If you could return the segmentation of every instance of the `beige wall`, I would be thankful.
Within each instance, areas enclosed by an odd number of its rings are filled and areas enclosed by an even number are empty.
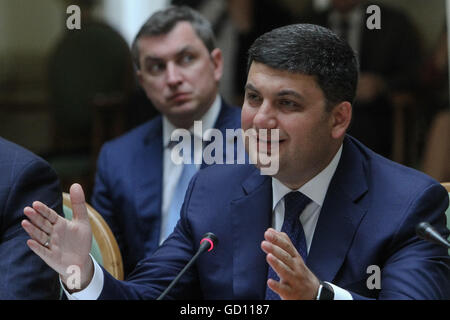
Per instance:
[[[45,111],[41,111],[46,104],[45,78],[47,58],[65,25],[65,11],[60,0],[0,0],[0,103],[7,106],[0,109],[0,135],[24,146],[38,153],[48,151],[51,143],[49,114]]]
[[[0,55],[2,60],[1,79],[13,77],[14,78],[28,79],[36,77],[42,72],[42,61],[48,54],[63,29],[64,21],[64,11],[62,11],[61,1],[55,0],[41,0],[37,1],[31,0],[0,0]]]
[[[2,27],[0,30],[2,37],[6,35],[6,42],[0,41],[0,48],[8,50],[30,50],[39,53],[43,53],[47,51],[49,46],[54,40],[62,29],[60,25],[63,18],[60,1],[54,0],[41,0],[37,1],[29,0],[0,0],[0,22]]]

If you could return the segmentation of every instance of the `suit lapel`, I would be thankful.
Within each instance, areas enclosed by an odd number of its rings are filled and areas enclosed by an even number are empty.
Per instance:
[[[366,212],[367,209],[358,204],[359,200],[367,192],[367,187],[365,176],[364,162],[362,156],[348,136],[344,141],[344,145],[341,159],[328,189],[327,193],[314,234],[308,257],[306,261],[307,265],[318,278],[324,281],[332,281],[339,270],[344,260],[351,245],[356,231],[360,223]]]
[[[156,226],[152,229],[159,231],[152,233],[152,239],[151,244],[157,246],[159,242],[159,234],[161,219],[162,193],[162,177],[163,173],[162,162],[163,157],[162,134],[162,118],[160,117],[151,122],[151,126],[148,133],[142,141],[143,145],[141,152],[136,158],[134,171],[139,172],[137,176],[135,197],[137,206],[137,214],[146,214],[140,218]],[[142,223],[143,226],[148,226],[148,223]]]
[[[266,288],[267,264],[265,258],[265,254],[260,247],[260,244],[264,238],[264,233],[271,224],[272,208],[272,187],[270,177],[260,175],[260,171],[256,169],[251,175],[243,184],[243,190],[244,196],[232,201],[230,206],[232,219],[233,259],[233,290],[235,299],[244,299],[250,297],[257,299],[264,299],[265,290]]]

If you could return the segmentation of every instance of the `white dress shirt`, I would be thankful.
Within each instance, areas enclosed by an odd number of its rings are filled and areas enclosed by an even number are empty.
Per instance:
[[[272,178],[272,194],[273,203],[272,207],[273,211],[272,226],[275,230],[280,231],[283,225],[285,209],[284,200],[284,196],[291,191],[298,191],[305,195],[312,200],[305,208],[299,218],[304,230],[308,252],[309,252],[314,233],[319,216],[329,185],[338,165],[342,152],[342,145],[329,165],[313,178],[297,190],[292,190],[275,178]],[[330,283],[334,290],[335,295],[334,300],[352,300],[351,294],[345,290]]]
[[[342,145],[329,165],[317,175],[300,188],[298,190],[310,198],[312,202],[308,204],[300,216],[300,220],[304,229],[308,251],[309,251],[320,212],[331,180],[335,172],[342,154]],[[103,286],[104,277],[102,270],[95,260],[91,257],[93,261],[95,270],[93,278],[88,286],[82,291],[72,294],[68,293],[62,284],[61,284],[69,300],[95,300],[100,296]],[[272,177],[273,209],[273,214],[272,225],[275,230],[280,231],[284,220],[284,201],[283,197],[292,190],[284,185],[276,179]],[[351,294],[347,291],[330,283],[335,293],[334,300],[352,300]]]

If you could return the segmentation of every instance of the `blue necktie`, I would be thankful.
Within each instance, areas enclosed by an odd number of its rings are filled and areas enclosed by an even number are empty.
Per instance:
[[[183,163],[183,169],[174,192],[170,205],[168,213],[166,228],[163,232],[163,239],[165,239],[172,233],[175,226],[180,217],[180,212],[189,183],[194,174],[196,173],[197,169],[196,165],[191,160],[191,164]],[[191,153],[191,157],[193,160],[193,153]]]
[[[312,201],[308,197],[297,191],[286,194],[284,198],[285,202],[285,212],[284,219],[281,231],[286,233],[303,259],[306,260],[307,254],[307,249],[306,240],[303,228],[299,218],[304,209]],[[267,286],[265,300],[280,300],[280,296],[268,287]],[[279,278],[275,271],[269,265],[268,274],[268,279],[271,278],[279,282]]]

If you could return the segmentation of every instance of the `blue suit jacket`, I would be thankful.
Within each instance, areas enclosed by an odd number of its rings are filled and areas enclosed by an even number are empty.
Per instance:
[[[415,234],[415,226],[422,221],[428,221],[448,236],[444,212],[448,204],[448,195],[442,186],[424,174],[392,162],[374,153],[350,137],[346,137],[340,162],[330,184],[318,221],[306,263],[319,279],[331,282],[351,292],[354,298],[405,299],[448,299],[450,286],[449,258],[446,249],[419,239]],[[168,298],[183,299],[264,299],[268,266],[260,246],[265,231],[271,224],[272,202],[271,178],[262,175],[251,165],[215,165],[201,171],[193,178],[187,192],[180,219],[174,232],[152,257],[139,264],[127,282],[116,281],[105,272],[104,286],[100,298],[152,299],[158,296],[194,254],[204,233],[213,232],[218,236],[219,244],[213,252],[203,254],[198,261],[182,278],[169,294]],[[367,280],[372,274],[366,271],[372,264],[381,268],[381,289],[369,290]]]
[[[59,213],[62,213],[62,194],[56,174],[45,161],[30,152],[15,144],[0,138],[0,268],[0,300],[11,299],[58,299],[60,294],[59,282],[57,273],[52,270],[35,254],[29,249],[26,242],[30,238],[21,226],[21,221],[25,218],[23,210],[26,206],[30,206],[37,198]]]
[[[93,207],[100,212],[111,228],[119,244],[124,262],[125,275],[129,274],[140,260],[154,252],[159,246],[161,223],[163,165],[162,116],[158,117],[144,124],[121,137],[105,144],[99,155],[94,189],[91,201]],[[240,117],[241,109],[229,106],[223,101],[221,109],[214,128],[221,130],[224,136],[226,128],[233,129],[240,128]],[[202,168],[207,166],[203,163]]]

